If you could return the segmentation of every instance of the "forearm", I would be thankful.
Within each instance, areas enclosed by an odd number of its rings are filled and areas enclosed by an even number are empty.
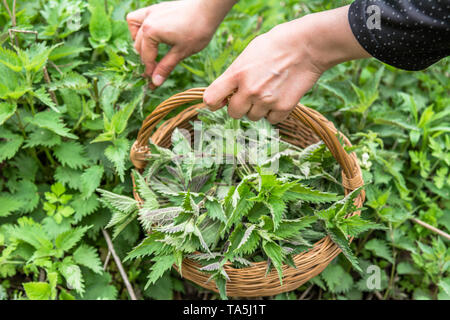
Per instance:
[[[352,32],[348,20],[348,15],[349,5],[335,9],[316,13],[308,15],[288,23],[293,25],[288,29],[292,30],[291,38],[297,48],[305,48],[318,71],[322,72],[342,62],[358,59],[372,57],[358,42]]]
[[[203,16],[205,18],[212,24],[217,28],[218,26],[223,20],[234,5],[239,0],[197,0],[197,4],[199,9]]]

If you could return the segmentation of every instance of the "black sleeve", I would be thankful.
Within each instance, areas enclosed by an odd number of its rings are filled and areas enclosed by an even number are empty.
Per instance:
[[[374,57],[388,64],[401,69],[410,70],[420,70],[425,68],[445,57],[450,55],[450,0],[356,0],[351,4],[348,16],[351,29],[356,38],[363,48]]]

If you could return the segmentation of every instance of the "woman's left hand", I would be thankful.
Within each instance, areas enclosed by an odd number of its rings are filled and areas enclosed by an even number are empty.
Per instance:
[[[359,44],[353,35],[347,20],[348,6],[310,15],[277,26],[267,33],[255,38],[225,72],[208,87],[204,94],[204,103],[212,110],[216,110],[228,103],[228,112],[230,116],[237,119],[246,115],[250,120],[256,121],[265,117],[273,124],[283,121],[294,108],[304,94],[311,89],[324,71],[338,63],[348,60],[370,56]]]

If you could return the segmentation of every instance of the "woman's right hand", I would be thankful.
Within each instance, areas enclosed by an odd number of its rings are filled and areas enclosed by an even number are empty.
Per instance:
[[[142,62],[145,66],[145,76],[152,79],[153,85],[159,86],[164,82],[175,67],[181,60],[203,49],[209,42],[218,26],[228,10],[222,15],[220,11],[213,10],[202,0],[185,0],[181,1],[175,1],[165,2],[157,4],[131,12],[127,16],[127,20],[136,51],[140,54]],[[156,61],[159,43],[164,43],[172,47],[170,50],[159,62]]]

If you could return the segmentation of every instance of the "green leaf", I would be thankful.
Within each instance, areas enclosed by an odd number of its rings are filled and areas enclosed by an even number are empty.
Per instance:
[[[0,46],[0,63],[15,72],[19,72],[22,71],[23,67],[22,63],[15,52]]]
[[[53,147],[57,145],[60,145],[62,141],[60,136],[51,131],[47,129],[41,128],[37,128],[29,135],[27,140],[25,140],[25,147],[28,148],[37,147],[35,146]]]
[[[75,264],[74,265],[72,260],[70,259],[66,258],[59,267],[59,270],[69,286],[74,289],[80,294],[84,294],[84,280],[82,276],[81,270],[79,266]]]
[[[355,269],[361,273],[362,273],[362,269],[359,265],[357,257],[354,254],[351,249],[349,245],[349,242],[346,236],[344,235],[340,229],[336,228],[332,228],[327,230],[329,234],[331,239],[342,251],[345,256]]]
[[[68,141],[54,148],[54,153],[57,159],[64,165],[69,167],[73,169],[78,169],[88,165],[89,163],[89,159],[86,155],[84,146],[77,142],[72,141]]]
[[[296,200],[300,200],[313,203],[322,203],[336,201],[340,199],[341,197],[334,193],[323,192],[303,185],[297,182],[294,186],[284,193],[283,198],[291,201]]]
[[[450,278],[447,277],[440,280],[438,284],[439,288],[441,288],[449,297],[450,295]]]
[[[90,226],[85,226],[83,227],[77,227],[64,232],[58,235],[55,240],[55,246],[63,251],[67,251],[71,249],[73,247],[79,242],[86,232],[86,231],[90,229]]]
[[[151,190],[148,184],[139,172],[135,171],[133,171],[134,176],[135,176],[137,187],[139,195],[145,200],[145,207],[148,208],[154,209],[159,207],[159,205],[156,194]]]
[[[56,108],[56,104],[53,101],[50,96],[46,91],[44,87],[42,87],[38,89],[30,92],[31,94],[32,95],[38,99],[45,105],[51,108],[54,112],[59,113],[61,112]]]
[[[83,296],[83,299],[90,300],[104,299],[109,300],[116,300],[118,292],[117,288],[112,284],[114,284],[113,280],[111,276],[108,272],[102,272],[99,274],[94,273],[89,270],[83,271],[83,275],[85,275],[85,283],[86,291]]]
[[[174,255],[169,255],[165,256],[160,256],[153,259],[151,260],[155,262],[151,268],[151,271],[148,276],[148,281],[145,287],[145,289],[151,284],[155,283],[165,272],[165,271],[170,270],[175,263],[176,261]]]
[[[71,203],[71,205],[75,211],[74,220],[74,222],[78,223],[80,221],[86,216],[90,215],[91,214],[97,210],[99,206],[99,201],[97,195],[93,194],[89,197],[89,198],[85,199],[80,195],[81,196],[74,197],[74,199]]]
[[[108,146],[105,150],[105,155],[114,165],[116,170],[120,177],[121,181],[124,181],[125,162],[128,158],[129,154],[129,143],[127,139],[123,138],[115,140],[113,145]]]
[[[96,1],[90,1],[90,6],[89,8],[91,12],[91,16],[89,24],[89,30],[92,38],[96,41],[103,43],[107,42],[111,38],[112,34],[112,27],[110,19],[106,12],[104,7],[99,2],[93,3]]]
[[[0,195],[0,217],[5,217],[9,216],[12,212],[16,211],[22,207],[22,202],[17,199],[16,199],[5,193],[1,194]]]
[[[321,274],[321,278],[322,277],[326,283],[330,291],[334,293],[344,293],[349,291],[353,285],[353,278],[349,273],[344,270],[342,266],[336,263],[330,263]]]
[[[50,300],[51,296],[51,287],[49,283],[43,282],[29,282],[23,284],[24,289],[27,296],[30,300]]]
[[[54,176],[57,181],[62,183],[62,184],[71,188],[81,190],[82,185],[81,174],[82,176],[82,171],[62,166],[58,166],[56,169]]]
[[[381,239],[372,239],[365,244],[365,249],[371,251],[377,256],[382,258],[392,263],[394,263],[394,259],[391,250],[388,245],[387,242]]]
[[[90,48],[64,43],[65,44],[53,50],[49,57],[50,60],[54,61],[70,56],[74,55],[78,55],[83,52],[91,50]]]
[[[6,129],[7,128],[0,127],[0,162],[5,160],[10,159],[16,154],[22,144],[23,140],[24,140],[22,136],[14,133]]]
[[[126,197],[128,196],[119,195],[109,191],[101,189],[96,190],[101,193],[101,197],[100,201],[107,206],[113,209],[127,214],[132,212],[138,209],[137,202],[134,198]]]
[[[100,186],[101,180],[103,176],[104,171],[103,166],[96,165],[98,166],[93,166],[85,170],[85,171],[81,176],[82,185],[81,186],[82,197],[85,199],[89,198],[98,187]]]
[[[283,252],[281,247],[275,243],[273,242],[264,241],[262,246],[263,250],[265,253],[269,258],[276,269],[280,280],[280,284],[282,284],[282,279],[283,275],[282,271],[283,257]]]
[[[0,125],[2,125],[15,113],[17,108],[17,104],[16,103],[0,102]]]
[[[208,212],[208,216],[213,219],[215,219],[224,223],[226,223],[227,218],[226,218],[224,210],[222,206],[217,199],[211,200],[213,201],[208,200],[205,202],[205,206]]]
[[[78,264],[86,267],[90,269],[94,272],[100,274],[102,273],[102,264],[96,249],[92,247],[85,244],[81,244],[74,252],[73,255],[74,262]]]
[[[263,203],[269,208],[269,209],[272,216],[274,227],[274,231],[275,229],[276,231],[279,226],[284,214],[287,207],[285,201],[282,199],[275,197],[271,197],[268,201]]]
[[[38,127],[47,129],[63,137],[74,139],[78,139],[78,137],[70,132],[70,129],[66,128],[66,126],[60,114],[59,114],[54,111],[44,111],[38,113],[34,115],[30,122]]]

